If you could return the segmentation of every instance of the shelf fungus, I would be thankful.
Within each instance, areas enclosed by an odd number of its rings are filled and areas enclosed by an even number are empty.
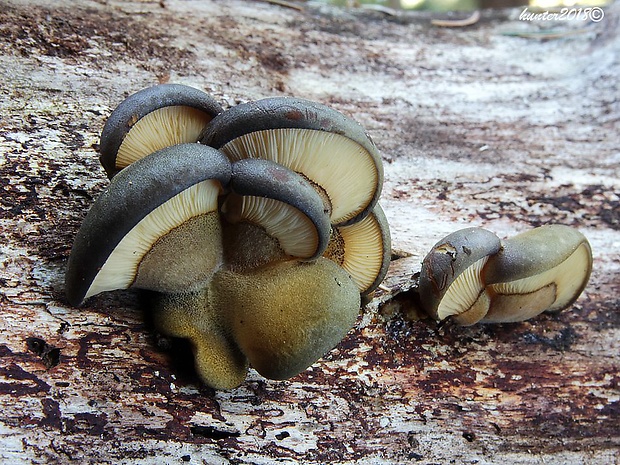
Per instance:
[[[135,160],[119,164],[117,154],[101,156],[112,181],[93,205],[77,233],[66,271],[66,294],[70,303],[77,306],[100,292],[131,288],[142,289],[147,308],[158,330],[171,336],[189,339],[194,349],[196,370],[205,383],[217,389],[231,389],[243,382],[249,365],[269,379],[287,379],[301,372],[338,344],[356,322],[363,296],[370,294],[385,276],[390,257],[389,225],[377,201],[381,191],[382,171],[379,154],[358,124],[325,106],[296,99],[271,99],[228,110],[210,121],[202,120],[182,142],[164,137],[166,147],[156,149],[162,138],[159,129],[134,136],[117,128],[127,126],[128,115],[171,104],[188,103],[181,86],[148,92],[122,104],[107,124],[104,135],[116,127],[115,144],[123,137],[133,137]],[[265,134],[263,139],[247,141],[245,156],[235,156],[232,149],[247,127],[268,131],[284,129],[287,133]],[[197,143],[196,127],[206,125],[201,143]],[[184,119],[186,114],[172,112],[165,118]],[[180,127],[186,123],[177,121],[171,126]]]
[[[333,225],[352,224],[362,219],[371,212],[379,198],[383,181],[383,171],[381,158],[374,144],[359,124],[333,109],[317,103],[297,98],[277,97],[241,104],[220,114],[208,125],[200,138],[201,142],[221,150],[232,160],[259,158],[271,160],[285,166],[307,178],[321,195]]]
[[[592,267],[592,253],[588,241],[579,231],[563,225],[547,225],[520,234],[502,242],[492,232],[479,228],[467,228],[451,234],[437,243],[423,261],[419,285],[419,290],[422,303],[429,315],[439,321],[450,317],[459,324],[470,325],[479,322],[514,322],[526,320],[545,312],[558,312],[572,305],[583,291],[589,279]]]
[[[178,84],[161,84],[142,90],[131,95],[115,108],[107,121],[102,132],[100,144],[100,160],[109,177],[113,177],[120,170],[139,159],[158,150],[175,144],[196,142],[205,127],[222,109],[215,99],[196,88]]]
[[[98,198],[89,211],[76,236],[67,266],[65,287],[69,303],[77,306],[85,299],[101,292],[132,287],[169,292],[176,292],[198,287],[209,280],[222,261],[221,244],[221,230],[218,211],[218,197],[230,182],[231,168],[229,161],[220,151],[198,144],[179,144],[158,151],[134,163],[115,176],[108,187]]]

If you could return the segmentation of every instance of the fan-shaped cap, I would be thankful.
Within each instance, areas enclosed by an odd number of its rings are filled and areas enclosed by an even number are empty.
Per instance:
[[[177,145],[163,149],[134,163],[118,174],[93,205],[77,233],[67,267],[66,278],[66,293],[71,304],[78,305],[86,298],[102,291],[127,288],[131,286],[167,292],[177,292],[187,290],[207,280],[220,264],[222,253],[220,223],[217,211],[218,197],[223,187],[229,183],[231,172],[230,162],[222,153],[209,147],[194,143]]]
[[[324,210],[321,198],[306,179],[287,168],[272,161],[259,159],[244,159],[233,163],[230,187],[232,191],[222,206],[223,217],[230,223],[250,223],[256,227],[248,229],[236,228],[231,234],[227,248],[229,264],[234,267],[259,266],[284,255],[305,260],[313,260],[320,256],[327,246],[330,230],[329,218]],[[272,256],[274,247],[276,256]]]
[[[492,300],[489,311],[484,320],[491,322],[507,322],[522,321],[537,315],[544,311],[553,312],[561,311],[574,303],[586,286],[592,269],[592,253],[590,245],[584,235],[575,229],[564,225],[547,225],[527,231],[504,241],[500,252],[489,260],[485,272],[485,277]]]
[[[332,230],[330,242],[324,256],[334,261],[346,270],[358,286],[362,295],[367,295],[376,289],[385,277],[390,263],[391,255],[391,240],[388,222],[380,205],[376,204],[372,212],[364,219],[356,223],[344,226],[335,226]]]
[[[108,119],[102,132],[100,144],[100,160],[109,177],[113,176],[119,171],[136,160],[165,147],[181,143],[196,142],[204,127],[223,109],[212,97],[196,88],[178,84],[161,84],[140,91],[128,97],[115,109]]]
[[[317,103],[297,98],[280,97],[261,100],[235,106],[217,116],[205,130],[200,139],[202,143],[221,149],[232,161],[247,158],[258,158],[269,159],[285,166],[307,178],[321,194],[330,214],[332,224],[341,225],[353,223],[368,215],[379,198],[383,179],[383,171],[381,158],[375,146],[359,124],[333,109]]]
[[[485,291],[486,286],[483,275],[483,269],[489,258],[500,250],[501,244],[500,240],[493,232],[480,228],[466,228],[450,234],[436,244],[425,258],[422,265],[419,283],[420,298],[426,312],[435,319],[442,320],[451,316],[458,324],[467,325],[475,323],[486,315],[490,303]]]

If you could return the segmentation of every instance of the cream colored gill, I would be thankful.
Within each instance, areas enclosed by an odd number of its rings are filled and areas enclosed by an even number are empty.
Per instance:
[[[580,291],[589,272],[590,266],[590,248],[586,243],[582,243],[568,258],[558,265],[544,272],[525,278],[505,283],[499,283],[490,286],[495,293],[502,295],[513,295],[530,294],[550,284],[555,284],[556,290],[556,294],[554,302],[547,310],[558,310],[562,309],[574,298],[576,293]]]
[[[479,298],[484,291],[485,286],[482,280],[482,271],[489,257],[483,257],[471,265],[460,274],[450,285],[446,291],[438,306],[437,311],[438,318],[441,320],[451,316],[456,316],[466,312],[472,310],[474,306],[483,302]]]
[[[188,106],[168,106],[153,111],[137,121],[125,136],[119,148],[115,164],[117,169],[121,169],[153,152],[176,144],[197,142],[201,132],[212,118],[207,113]]]
[[[272,237],[277,239],[282,250],[288,255],[303,258],[308,258],[314,255],[317,249],[319,241],[318,233],[315,226],[307,216],[297,209],[283,202],[272,199],[254,196],[242,196],[234,208],[240,209],[229,216],[238,221],[247,221],[260,226]],[[252,248],[252,243],[247,245]]]
[[[363,220],[352,225],[337,228],[343,240],[344,248],[344,258],[342,266],[351,276],[353,280],[358,286],[361,292],[366,291],[374,282],[381,270],[383,263],[384,244],[380,226],[373,213]]]
[[[215,180],[207,180],[198,183],[184,190],[153,210],[132,228],[122,239],[110,255],[96,276],[86,294],[85,299],[104,291],[119,289],[125,289],[131,286],[135,278],[138,267],[141,261],[158,239],[191,218],[214,211],[218,205],[218,196],[221,190],[221,184]]]
[[[224,145],[221,149],[233,161],[246,158],[262,158],[272,160],[302,174],[325,190],[332,204],[331,222],[337,224],[353,217],[362,211],[373,198],[378,187],[378,173],[372,155],[359,144],[344,136],[323,131],[307,129],[276,129],[253,132],[237,138]]]

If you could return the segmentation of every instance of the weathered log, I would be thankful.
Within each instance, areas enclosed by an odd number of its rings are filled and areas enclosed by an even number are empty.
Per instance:
[[[620,233],[620,159],[618,153],[620,48],[618,3],[608,8],[602,21],[518,21],[521,10],[483,11],[479,23],[466,28],[432,27],[432,14],[340,10],[307,2],[291,8],[267,2],[163,1],[3,1],[0,13],[0,67],[3,77],[0,124],[1,210],[0,427],[2,463],[158,463],[366,463],[619,463]],[[198,383],[187,347],[163,344],[148,327],[135,293],[128,291],[96,296],[79,309],[68,307],[63,294],[64,269],[74,236],[91,203],[108,182],[97,158],[98,137],[109,113],[125,96],[158,82],[180,82],[208,91],[225,106],[273,95],[293,95],[326,103],[363,123],[384,156],[386,179],[382,202],[392,228],[394,259],[385,284],[363,311],[355,329],[329,355],[290,381],[265,381],[254,372],[239,389],[218,393]],[[459,327],[416,320],[416,277],[422,257],[440,237],[463,226],[481,225],[504,237],[551,221],[578,227],[591,241],[595,261],[591,282],[573,308],[557,315],[545,315],[524,323]]]

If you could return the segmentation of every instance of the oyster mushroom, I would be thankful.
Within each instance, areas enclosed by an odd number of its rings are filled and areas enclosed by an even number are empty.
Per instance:
[[[359,124],[333,109],[317,103],[295,98],[282,97],[265,99],[235,106],[217,116],[206,128],[199,141],[225,152],[232,161],[248,158],[261,158],[271,160],[285,166],[307,178],[321,195],[333,225],[343,225],[357,222],[369,214],[379,198],[383,179],[383,172],[381,158],[375,146]]]
[[[419,294],[425,311],[432,317],[438,320],[443,320],[450,317],[463,326],[476,323],[485,316],[489,309],[490,299],[485,290],[486,286],[483,270],[489,258],[499,252],[501,245],[500,239],[490,231],[480,228],[466,228],[453,233],[436,243],[423,261],[419,282]]]
[[[328,243],[330,231],[329,218],[324,211],[321,198],[306,179],[285,167],[272,161],[256,159],[244,159],[233,163],[230,187],[231,192],[222,206],[222,211],[225,221],[225,248],[227,252],[227,262],[230,267],[238,269],[259,266],[277,259],[294,258],[305,260],[314,260],[322,254]]]
[[[196,369],[206,384],[222,390],[240,385],[250,364],[266,378],[284,379],[298,374],[334,347],[356,322],[362,295],[373,291],[385,275],[390,257],[389,227],[377,202],[383,177],[381,159],[372,142],[357,123],[324,106],[299,99],[268,99],[233,108],[208,122],[213,112],[203,120],[192,119],[193,129],[184,131],[180,107],[193,107],[185,89],[156,88],[130,98],[115,111],[102,135],[102,162],[112,180],[108,188],[93,205],[76,237],[66,273],[66,295],[74,306],[102,291],[132,287],[145,289],[155,326],[165,334],[189,339],[194,344]],[[169,117],[177,122],[171,130],[162,121]],[[196,130],[204,127],[198,143]],[[124,143],[130,156],[123,155]]]
[[[479,228],[464,229],[451,234],[437,244],[424,260],[419,283],[419,291],[422,303],[429,315],[439,320],[451,317],[459,324],[467,325],[479,322],[513,322],[526,320],[543,312],[556,312],[566,308],[575,302],[587,284],[592,268],[592,253],[588,241],[579,231],[564,225],[548,225],[525,232],[501,242],[493,233]]]
[[[113,177],[116,173],[136,160],[165,147],[181,143],[196,142],[204,128],[223,108],[209,95],[195,88],[178,84],[161,84],[140,91],[128,97],[112,112],[102,132],[100,144],[100,160],[109,177]]]
[[[482,321],[493,322],[509,322],[522,321],[544,312],[558,312],[572,305],[583,291],[588,281],[592,268],[592,253],[590,245],[585,236],[575,229],[564,225],[547,225],[527,231],[504,241],[500,252],[489,259],[484,275],[491,301],[490,309]]]
[[[196,143],[176,145],[163,149],[137,161],[115,176],[108,187],[95,202],[83,222],[76,236],[66,270],[66,293],[70,304],[78,305],[86,298],[104,291],[134,287],[169,292],[179,292],[194,288],[208,281],[222,260],[221,231],[218,210],[218,197],[230,180],[231,165],[222,152]]]
[[[391,240],[388,222],[380,205],[376,204],[373,210],[369,215],[359,222],[343,226],[337,226],[333,228],[329,244],[324,256],[334,261],[349,273],[363,295],[367,295],[374,291],[385,277],[390,263],[391,255]]]

